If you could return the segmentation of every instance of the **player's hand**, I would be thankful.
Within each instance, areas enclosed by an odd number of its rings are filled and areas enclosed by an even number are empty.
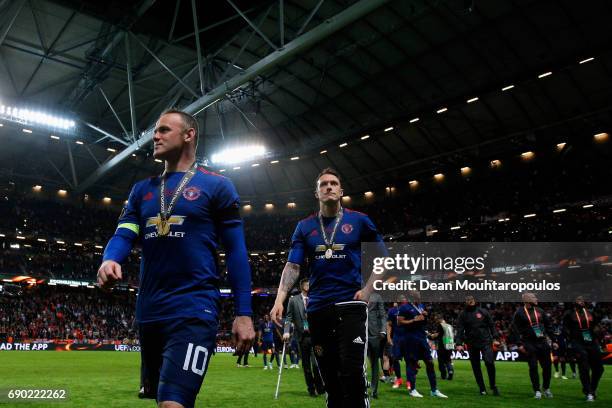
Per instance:
[[[493,342],[493,346],[498,347],[499,347],[501,343],[499,341],[495,340]]]
[[[526,350],[524,346],[522,345],[518,347],[518,351],[522,354],[526,354]]]
[[[284,308],[282,303],[276,303],[276,301],[270,313],[270,316],[272,321],[279,326],[283,325],[282,324],[282,321]]]
[[[112,287],[117,281],[122,279],[122,272],[120,264],[112,260],[105,260],[101,265],[98,271],[97,276],[97,281],[100,287],[107,289]]]
[[[421,321],[425,320],[425,316],[421,314],[420,314],[416,316],[415,316],[413,320],[414,321]]]
[[[464,346],[462,345],[458,345],[457,344],[456,349],[459,352],[463,352],[464,350]]]
[[[252,343],[255,338],[255,332],[253,326],[252,320],[250,316],[237,316],[233,322],[232,331],[236,351],[239,355],[249,352]]]
[[[355,293],[353,300],[368,302],[371,294],[371,292],[365,289],[361,289]]]
[[[287,343],[288,342],[290,338],[290,334],[288,333],[284,333],[282,337],[283,342]]]

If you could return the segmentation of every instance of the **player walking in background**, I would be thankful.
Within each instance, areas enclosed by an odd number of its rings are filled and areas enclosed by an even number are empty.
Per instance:
[[[399,304],[394,301],[393,307],[389,309],[387,316],[387,343],[391,348],[391,355],[390,353],[391,364],[395,377],[392,388],[396,389],[400,387],[403,383],[401,371],[401,362],[403,358],[400,347],[401,346],[400,331],[397,327],[397,318],[399,310]],[[402,302],[405,303],[405,297]]]
[[[258,341],[262,344],[261,349],[263,357],[264,370],[271,369],[273,368],[273,363],[274,357],[276,353],[274,343],[274,322],[270,321],[270,316],[266,314],[258,329]],[[270,356],[270,360],[268,363],[268,356]]]
[[[402,355],[406,362],[407,366],[407,373],[406,377],[410,392],[410,397],[422,398],[423,396],[416,390],[416,378],[418,370],[418,362],[422,360],[426,367],[426,371],[431,390],[430,394],[432,397],[445,398],[449,398],[438,390],[434,365],[429,344],[427,340],[426,328],[427,322],[426,323],[427,312],[422,304],[418,303],[419,294],[413,294],[414,301],[402,304],[399,308],[397,320],[397,326],[400,333],[400,347]]]
[[[340,203],[343,193],[339,174],[334,169],[326,168],[317,176],[315,196],[319,202],[319,212],[299,222],[293,235],[288,261],[283,271],[275,303],[271,313],[274,321],[281,321],[283,312],[283,304],[289,292],[298,280],[301,266],[307,258],[310,266],[310,286],[307,313],[314,351],[327,393],[327,406],[331,408],[340,407],[369,407],[365,366],[366,349],[368,340],[367,331],[367,300],[370,290],[362,290],[361,261],[361,242],[378,242],[382,245],[382,238],[367,215],[342,208]]]
[[[464,349],[463,344],[467,345],[469,349],[469,357],[473,373],[481,395],[486,395],[486,391],[481,366],[481,355],[486,367],[490,388],[494,396],[499,396],[499,391],[496,384],[495,353],[493,349],[493,344],[499,345],[493,319],[487,310],[478,306],[473,296],[466,296],[465,301],[465,308],[459,315],[456,322],[456,335],[457,351],[462,352]]]
[[[541,399],[543,395],[547,398],[552,398],[553,395],[550,389],[551,373],[552,369],[550,339],[552,335],[552,328],[548,317],[541,308],[537,307],[538,301],[536,295],[532,293],[525,293],[522,297],[524,303],[522,307],[518,307],[511,323],[511,327],[515,344],[519,345],[519,351],[526,355],[529,368],[529,374],[533,389],[535,393],[535,399]],[[540,382],[538,370],[538,361],[542,368],[542,376],[543,394],[540,387]]]
[[[216,250],[221,242],[226,250],[229,278],[234,295],[236,317],[232,327],[236,348],[240,352],[247,351],[254,336],[251,305],[251,278],[239,208],[239,198],[232,183],[226,178],[212,173],[197,165],[195,156],[198,133],[197,122],[192,116],[178,110],[168,110],[161,115],[156,124],[154,136],[154,158],[165,160],[165,169],[161,177],[153,177],[136,183],[119,218],[117,230],[105,248],[102,265],[98,271],[98,283],[106,289],[122,278],[121,263],[126,260],[137,238],[141,239],[142,249],[140,284],[136,308],[145,376],[144,386],[146,395],[157,400],[161,408],[193,407],[216,343],[220,297],[219,286],[220,276],[216,262]]]
[[[587,310],[583,297],[579,296],[576,299],[573,309],[568,310],[564,315],[563,320],[564,330],[567,336],[569,343],[569,348],[575,358],[578,365],[579,374],[582,385],[582,390],[586,397],[586,402],[593,402],[596,397],[596,392],[600,379],[603,374],[604,370],[600,348],[596,333],[597,324],[592,313]]]
[[[555,371],[554,378],[558,378],[560,377],[564,380],[569,379],[566,375],[566,368],[568,361],[572,372],[572,378],[576,378],[576,364],[573,357],[568,355],[566,334],[564,332],[563,323],[555,320],[553,324],[553,346],[552,350],[553,356],[553,366]],[[561,374],[559,374],[559,364],[561,367]]]

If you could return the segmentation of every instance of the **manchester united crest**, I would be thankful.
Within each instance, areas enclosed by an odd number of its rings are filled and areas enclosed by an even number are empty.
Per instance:
[[[342,225],[341,229],[344,234],[350,234],[353,230],[353,226],[350,224],[347,223]]]
[[[201,194],[201,190],[196,187],[189,187],[184,190],[182,196],[186,199],[190,201],[193,201],[199,198]]]

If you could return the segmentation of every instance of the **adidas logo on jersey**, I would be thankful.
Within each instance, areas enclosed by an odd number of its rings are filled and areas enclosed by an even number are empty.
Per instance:
[[[364,344],[364,342],[360,336],[359,336],[353,340],[353,343],[360,344]]]

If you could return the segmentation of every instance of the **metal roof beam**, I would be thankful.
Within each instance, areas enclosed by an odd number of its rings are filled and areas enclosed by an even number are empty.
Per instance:
[[[126,141],[120,138],[115,136],[108,132],[88,122],[83,122],[84,124],[102,134],[108,137],[117,142],[127,146],[129,145]]]
[[[20,12],[24,5],[26,1],[24,0],[19,0],[12,5],[13,8],[4,15],[4,21],[0,21],[1,26],[0,29],[0,45],[3,43],[7,35]]]
[[[387,0],[361,0],[318,26],[290,42],[282,49],[273,52],[229,80],[218,86],[209,93],[184,108],[186,112],[195,115],[217,102],[228,92],[255,78],[259,75],[278,65],[287,61],[292,57],[311,47],[341,29],[373,11],[389,1]],[[153,136],[154,126],[151,126],[140,138],[99,168],[78,187],[80,192],[84,191],[129,157],[133,153],[151,141]]]
[[[104,61],[111,53],[123,40],[127,32],[136,21],[154,4],[156,0],[142,0],[133,16],[128,16],[121,22],[126,31],[118,31],[113,38],[108,41],[107,45],[97,57],[97,61]],[[92,78],[92,74],[94,76],[99,73],[97,70],[100,65],[95,63],[88,65],[82,73],[82,78],[66,101],[67,106],[73,106],[85,99],[97,84],[99,77]]]
[[[267,43],[268,43],[271,48],[275,50],[279,49],[279,47],[270,40],[245,14],[230,0],[226,0],[235,10],[249,25],[252,29],[256,31],[259,36]]]

